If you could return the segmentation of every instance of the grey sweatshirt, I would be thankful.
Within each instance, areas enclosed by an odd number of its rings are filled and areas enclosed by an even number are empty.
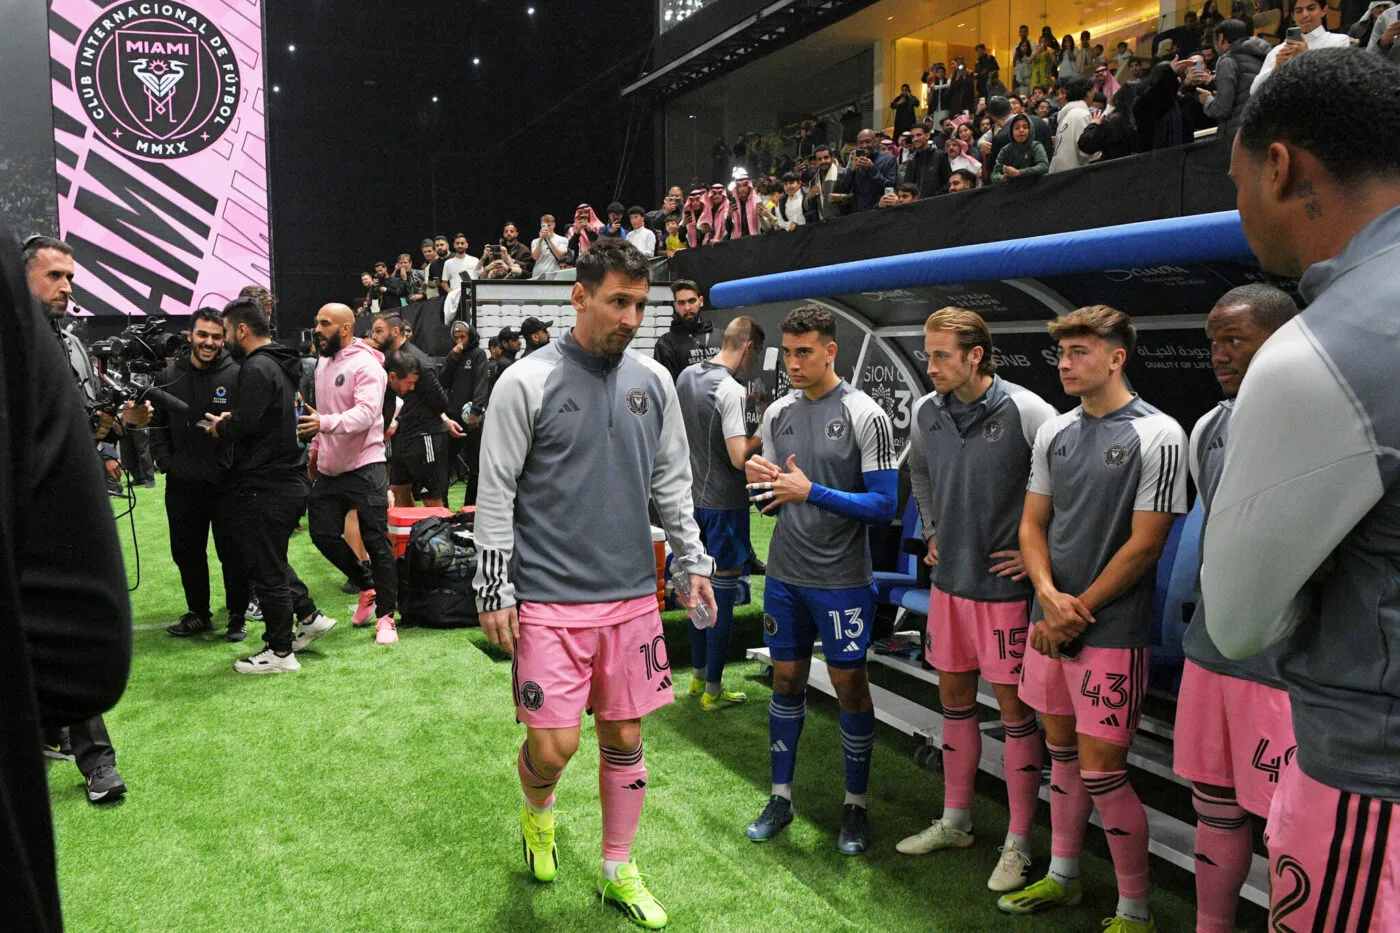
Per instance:
[[[617,357],[600,357],[586,351],[570,335],[549,344],[505,369],[494,389],[484,422],[475,531],[480,563],[474,583],[481,612],[505,609],[520,601],[573,604],[618,601],[640,597],[656,591],[655,567],[647,500],[655,501],[680,570],[710,576],[714,561],[705,553],[693,514],[689,452],[676,392],[664,367],[629,350]]]
[[[1208,634],[1227,658],[1242,658],[1283,640],[1282,670],[1291,698],[1300,767],[1313,779],[1344,791],[1400,802],[1400,580],[1400,394],[1395,391],[1400,342],[1395,310],[1400,306],[1400,207],[1370,222],[1335,258],[1311,265],[1298,286],[1310,307],[1275,333],[1254,358],[1238,395],[1225,453],[1225,465],[1204,537],[1202,579]]]

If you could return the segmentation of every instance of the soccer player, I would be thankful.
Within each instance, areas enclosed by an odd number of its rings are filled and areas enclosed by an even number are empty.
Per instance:
[[[926,320],[924,346],[934,391],[917,401],[913,410],[910,458],[911,480],[927,543],[926,563],[933,567],[926,657],[938,672],[943,717],[944,811],[929,828],[898,843],[898,851],[910,855],[973,845],[972,792],[981,754],[981,734],[976,713],[978,673],[994,686],[1006,737],[1005,771],[1012,820],[988,889],[1004,893],[1026,885],[1031,862],[1030,831],[1040,786],[1042,745],[1035,714],[1017,695],[1029,623],[1030,585],[1022,563],[1018,534],[1034,439],[1040,426],[1058,413],[1035,394],[995,375],[992,338],[985,321],[975,312],[950,306],[935,313]]]
[[[1253,844],[1248,813],[1267,818],[1282,767],[1291,762],[1295,749],[1288,699],[1272,652],[1244,661],[1227,661],[1211,641],[1205,629],[1206,607],[1197,592],[1195,613],[1182,642],[1187,658],[1179,695],[1174,753],[1175,773],[1193,782],[1193,804],[1198,817],[1196,844],[1197,933],[1232,933],[1239,893],[1250,869]],[[1235,397],[1252,359],[1272,333],[1298,313],[1292,298],[1277,288],[1254,283],[1228,291],[1209,313],[1206,326],[1214,370],[1226,399],[1200,419],[1191,433],[1188,462],[1207,519],[1224,464],[1226,443]]]
[[[692,510],[690,465],[682,417],[670,377],[660,365],[626,349],[642,323],[650,282],[649,264],[626,240],[601,239],[580,257],[571,297],[578,319],[570,334],[537,350],[502,373],[485,418],[475,535],[480,554],[475,585],[484,633],[514,655],[513,685],[517,717],[528,729],[517,763],[525,799],[520,816],[524,856],[535,878],[550,882],[556,875],[554,787],[579,745],[581,713],[592,710],[600,749],[599,783],[603,831],[603,861],[597,884],[600,895],[645,928],[666,926],[667,914],[646,887],[629,853],[640,819],[647,779],[640,725],[643,715],[674,700],[658,605],[647,498],[661,513],[680,573],[689,573],[691,597],[715,611],[709,579],[714,563],[704,552]]]
[[[763,455],[752,457],[745,466],[752,498],[765,513],[779,515],[771,541],[764,604],[765,641],[773,659],[774,677],[769,719],[772,785],[769,803],[745,833],[756,843],[772,838],[793,819],[792,787],[796,753],[805,715],[805,694],[814,642],[819,638],[837,696],[846,768],[846,792],[837,850],[848,855],[862,854],[870,844],[866,797],[876,724],[865,664],[874,612],[873,577],[865,525],[891,522],[897,509],[897,475],[891,420],[874,400],[842,380],[836,372],[835,315],[815,304],[792,309],[781,325],[784,363],[794,391],[768,408],[762,425]]]
[[[761,434],[748,437],[745,422],[746,389],[737,379],[762,353],[765,335],[754,319],[740,315],[727,326],[720,351],[713,359],[693,364],[682,371],[675,387],[689,442],[694,512],[707,553],[717,562],[712,582],[717,608],[714,624],[705,629],[689,625],[693,673],[689,694],[699,696],[702,709],[710,711],[746,702],[746,694],[722,690],[722,675],[731,635],[738,579],[749,557],[749,504],[745,487],[744,464],[761,446]]]
[[[1146,685],[1148,644],[1153,620],[1155,568],[1176,514],[1186,512],[1185,434],[1177,422],[1141,400],[1126,384],[1123,371],[1135,347],[1136,331],[1125,313],[1102,305],[1080,308],[1049,323],[1049,333],[1058,343],[1060,381],[1067,394],[1080,398],[1081,406],[1042,425],[1036,437],[1020,532],[1023,563],[1036,592],[1019,696],[1042,714],[1051,758],[1051,862],[1047,877],[998,901],[1000,910],[1021,915],[1081,901],[1079,857],[1091,809],[1100,814],[1117,875],[1119,898],[1116,915],[1105,923],[1110,933],[1143,933],[1157,929],[1148,904],[1148,828],[1143,807],[1127,776],[1126,756],[1138,723]]]
[[[1400,225],[1400,76],[1392,65],[1346,49],[1309,51],[1275,72],[1250,100],[1234,144],[1232,167],[1244,233],[1264,269],[1299,280],[1308,309],[1278,330],[1256,355],[1238,395],[1204,544],[1202,583],[1209,637],[1227,658],[1241,658],[1279,643],[1298,747],[1295,767],[1285,769],[1275,794],[1268,827],[1272,891],[1272,930],[1396,930],[1400,907],[1400,695],[1400,484],[1400,411],[1397,398]]]

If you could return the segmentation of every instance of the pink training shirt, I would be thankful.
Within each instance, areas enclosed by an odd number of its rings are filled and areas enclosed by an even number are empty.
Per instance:
[[[311,449],[317,453],[317,472],[329,476],[339,475],[369,464],[386,462],[382,408],[387,384],[382,354],[361,340],[357,339],[330,358],[320,358],[315,372],[316,408],[320,415],[320,432],[313,440]]]

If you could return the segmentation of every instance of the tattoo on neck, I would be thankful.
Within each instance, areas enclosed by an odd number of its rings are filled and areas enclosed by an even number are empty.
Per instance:
[[[1309,220],[1315,220],[1322,216],[1323,212],[1322,208],[1317,200],[1311,200],[1305,206],[1305,210]]]
[[[1300,199],[1315,198],[1315,189],[1312,181],[1302,181],[1297,188],[1297,195]]]

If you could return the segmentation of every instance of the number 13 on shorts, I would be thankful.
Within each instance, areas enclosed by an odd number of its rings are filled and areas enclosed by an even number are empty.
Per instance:
[[[834,633],[834,638],[836,642],[859,639],[865,628],[865,624],[862,618],[862,610],[859,606],[843,610],[830,610],[828,614]]]

